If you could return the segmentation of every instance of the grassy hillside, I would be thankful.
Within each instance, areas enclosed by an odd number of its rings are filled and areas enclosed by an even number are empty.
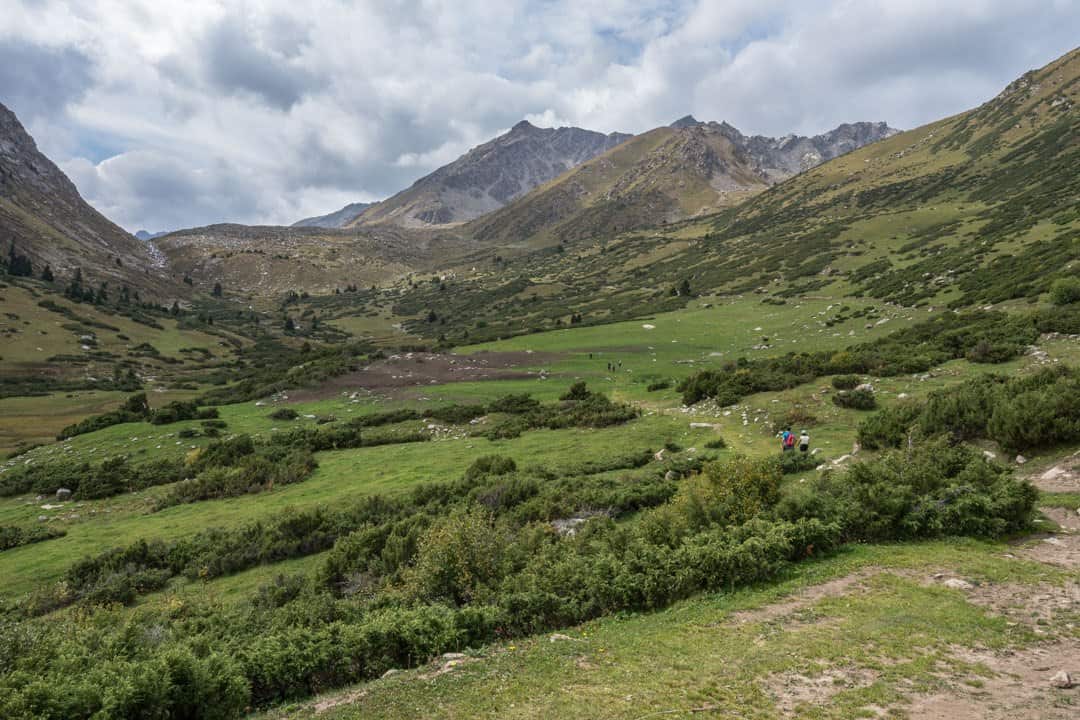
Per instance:
[[[636,168],[672,154],[663,150],[683,136],[667,128],[640,136],[474,224],[477,236],[498,238],[501,246],[455,263],[434,282],[411,282],[373,301],[390,302],[410,333],[461,343],[554,328],[560,324],[610,322],[683,306],[688,298],[680,292],[686,282],[691,294],[752,292],[773,303],[804,295],[844,295],[909,306],[967,306],[1043,299],[1055,279],[1073,274],[1080,254],[1075,165],[1078,161],[1077,100],[1080,51],[1075,51],[1040,70],[1030,72],[980,108],[874,143],[810,170],[715,215],[627,234],[626,224],[607,219],[586,231],[560,236],[558,228],[570,228],[586,207],[608,208],[609,196]],[[624,209],[654,224],[663,219],[676,198],[630,183],[626,192],[643,193]],[[681,189],[677,197],[695,197],[695,185],[683,176],[659,174]],[[552,244],[535,251],[521,245],[538,232]],[[369,298],[351,298],[352,313],[370,312]]]

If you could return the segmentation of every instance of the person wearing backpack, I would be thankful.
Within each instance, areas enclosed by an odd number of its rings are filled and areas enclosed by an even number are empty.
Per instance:
[[[781,441],[782,451],[787,452],[793,450],[795,445],[795,435],[791,432],[790,428],[785,428],[780,435]]]
[[[801,434],[798,440],[799,447],[800,453],[805,453],[809,451],[810,437],[808,431],[804,429]]]

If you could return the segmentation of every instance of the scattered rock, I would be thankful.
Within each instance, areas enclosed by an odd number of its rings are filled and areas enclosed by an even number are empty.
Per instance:
[[[381,679],[385,679],[401,673],[402,671],[396,668],[391,668],[381,675]]]
[[[678,479],[679,475],[673,470],[669,470],[665,473],[664,480],[670,482]]]
[[[1050,684],[1054,687],[1062,689],[1068,689],[1074,687],[1074,682],[1070,674],[1065,671],[1058,671],[1050,680]]]
[[[68,500],[72,497],[72,490],[65,488],[59,488],[56,492],[56,500],[60,502]]]
[[[1015,463],[1019,465],[1024,465],[1027,461],[1027,459],[1022,455],[1018,454],[1015,459]]]
[[[959,578],[949,578],[943,582],[943,585],[948,588],[958,590],[969,590],[973,588],[972,584]]]
[[[574,639],[564,634],[558,633],[554,633],[549,638],[549,642],[571,641]]]
[[[996,460],[997,458],[996,454],[991,451],[987,450],[983,450],[983,454],[987,459],[992,460]]]

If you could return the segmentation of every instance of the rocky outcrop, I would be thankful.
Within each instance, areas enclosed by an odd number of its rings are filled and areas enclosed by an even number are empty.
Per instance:
[[[19,253],[31,258],[34,275],[38,275],[47,264],[59,282],[64,282],[79,268],[85,281],[95,287],[103,281],[115,286],[126,284],[142,290],[144,295],[164,299],[183,291],[168,280],[162,268],[162,258],[151,245],[140,241],[110,221],[85,202],[72,182],[52,161],[39,151],[34,140],[11,111],[0,103],[0,238],[5,253],[12,242]]]
[[[306,218],[293,223],[291,227],[343,228],[354,221],[364,212],[376,203],[350,203],[338,211],[323,215]]]
[[[540,128],[522,120],[508,132],[471,150],[453,162],[416,181],[411,187],[368,209],[352,222],[351,226],[391,223],[409,227],[448,225],[464,222],[498,209],[542,184],[620,144],[633,136],[620,133],[604,134],[574,127]]]

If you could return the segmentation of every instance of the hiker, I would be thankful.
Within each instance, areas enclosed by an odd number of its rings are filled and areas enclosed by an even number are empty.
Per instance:
[[[795,435],[791,432],[790,428],[785,428],[779,435],[781,441],[782,451],[784,452],[793,451],[795,444]]]
[[[800,436],[798,440],[799,449],[801,453],[805,453],[809,451],[810,438],[809,434],[807,430],[803,429]]]

